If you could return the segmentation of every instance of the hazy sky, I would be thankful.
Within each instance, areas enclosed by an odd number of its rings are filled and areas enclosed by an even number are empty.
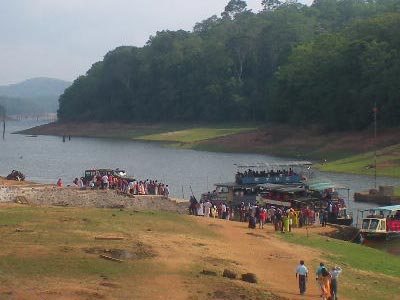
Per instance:
[[[150,36],[161,30],[192,30],[195,23],[203,20],[215,14],[219,16],[229,0],[72,0],[0,0],[0,85],[15,83],[34,77],[52,77],[72,81],[78,76],[84,74],[94,62],[101,60],[107,52],[121,45],[143,46]],[[256,12],[261,9],[261,0],[247,0],[248,8]]]

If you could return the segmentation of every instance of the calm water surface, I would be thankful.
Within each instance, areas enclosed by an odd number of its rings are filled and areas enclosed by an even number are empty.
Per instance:
[[[285,162],[285,159],[265,155],[251,154],[239,154],[204,152],[191,150],[182,150],[164,148],[161,144],[112,139],[94,138],[72,138],[64,143],[60,137],[44,136],[32,137],[11,133],[16,131],[43,124],[39,121],[20,121],[6,123],[6,135],[4,140],[0,140],[0,175],[5,176],[14,169],[22,171],[26,176],[27,180],[45,183],[56,183],[58,178],[62,178],[65,184],[71,184],[75,177],[82,176],[85,169],[96,168],[118,168],[125,169],[128,174],[140,179],[156,179],[169,185],[171,189],[171,196],[188,199],[192,192],[197,198],[202,193],[213,189],[213,183],[233,181],[236,170],[235,164],[240,164]],[[358,210],[367,208],[372,206],[367,204],[354,203],[352,197],[354,192],[368,189],[374,186],[374,177],[366,176],[320,172],[313,170],[310,175],[321,180],[328,180],[349,187],[349,191],[343,190],[343,197],[350,196],[349,205],[356,219]],[[399,180],[390,178],[379,178],[377,185],[400,185]],[[399,253],[398,249],[393,252]]]

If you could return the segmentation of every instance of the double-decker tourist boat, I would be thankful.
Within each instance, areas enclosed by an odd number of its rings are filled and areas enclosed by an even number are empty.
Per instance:
[[[308,182],[309,172],[311,166],[311,162],[305,161],[297,161],[280,164],[267,164],[237,165],[238,170],[235,176],[235,182],[219,183],[215,183],[215,191],[202,194],[202,201],[210,200],[214,204],[224,203],[232,206],[245,205],[257,203],[263,205],[277,206],[289,208],[300,209],[307,207],[316,211],[328,211],[328,222],[343,225],[350,225],[353,221],[352,215],[348,211],[344,200],[337,193],[337,187],[334,183],[320,182]]]
[[[202,200],[210,200],[215,203],[224,202],[232,205],[236,205],[242,202],[245,204],[254,203],[258,200],[261,192],[266,191],[270,187],[274,188],[283,187],[287,188],[291,187],[295,188],[304,184],[305,176],[301,170],[308,166],[311,166],[311,162],[305,161],[295,161],[297,162],[279,163],[261,163],[249,165],[237,165],[237,171],[234,182],[218,183],[214,184],[216,189],[212,192],[202,194]],[[279,203],[280,205],[284,205],[283,203]]]
[[[385,240],[392,239],[400,237],[400,205],[393,205],[389,206],[385,206],[377,207],[370,209],[362,210],[362,223],[360,231],[361,235],[366,239],[376,239]],[[364,217],[365,212],[368,214]]]

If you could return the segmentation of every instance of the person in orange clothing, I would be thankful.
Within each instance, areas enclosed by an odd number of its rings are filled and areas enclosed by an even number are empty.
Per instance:
[[[317,269],[316,274],[317,278],[316,279],[319,286],[321,290],[321,294],[322,300],[327,300],[331,295],[331,290],[330,286],[331,276],[328,270],[325,266],[321,261],[319,268]]]

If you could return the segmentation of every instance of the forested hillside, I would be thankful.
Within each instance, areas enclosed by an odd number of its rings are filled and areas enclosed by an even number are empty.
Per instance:
[[[255,14],[247,9],[246,2],[241,0],[230,0],[220,16],[213,16],[196,24],[192,32],[182,31],[161,31],[151,37],[144,47],[120,47],[106,54],[103,61],[95,63],[85,75],[76,79],[60,98],[59,119],[63,121],[126,121],[130,122],[189,121],[235,122],[246,121],[275,121],[297,125],[315,124],[329,130],[362,129],[372,122],[372,109],[376,101],[381,125],[400,125],[400,0],[317,0],[309,7],[292,1],[281,3],[277,0],[262,0],[264,10]]]

